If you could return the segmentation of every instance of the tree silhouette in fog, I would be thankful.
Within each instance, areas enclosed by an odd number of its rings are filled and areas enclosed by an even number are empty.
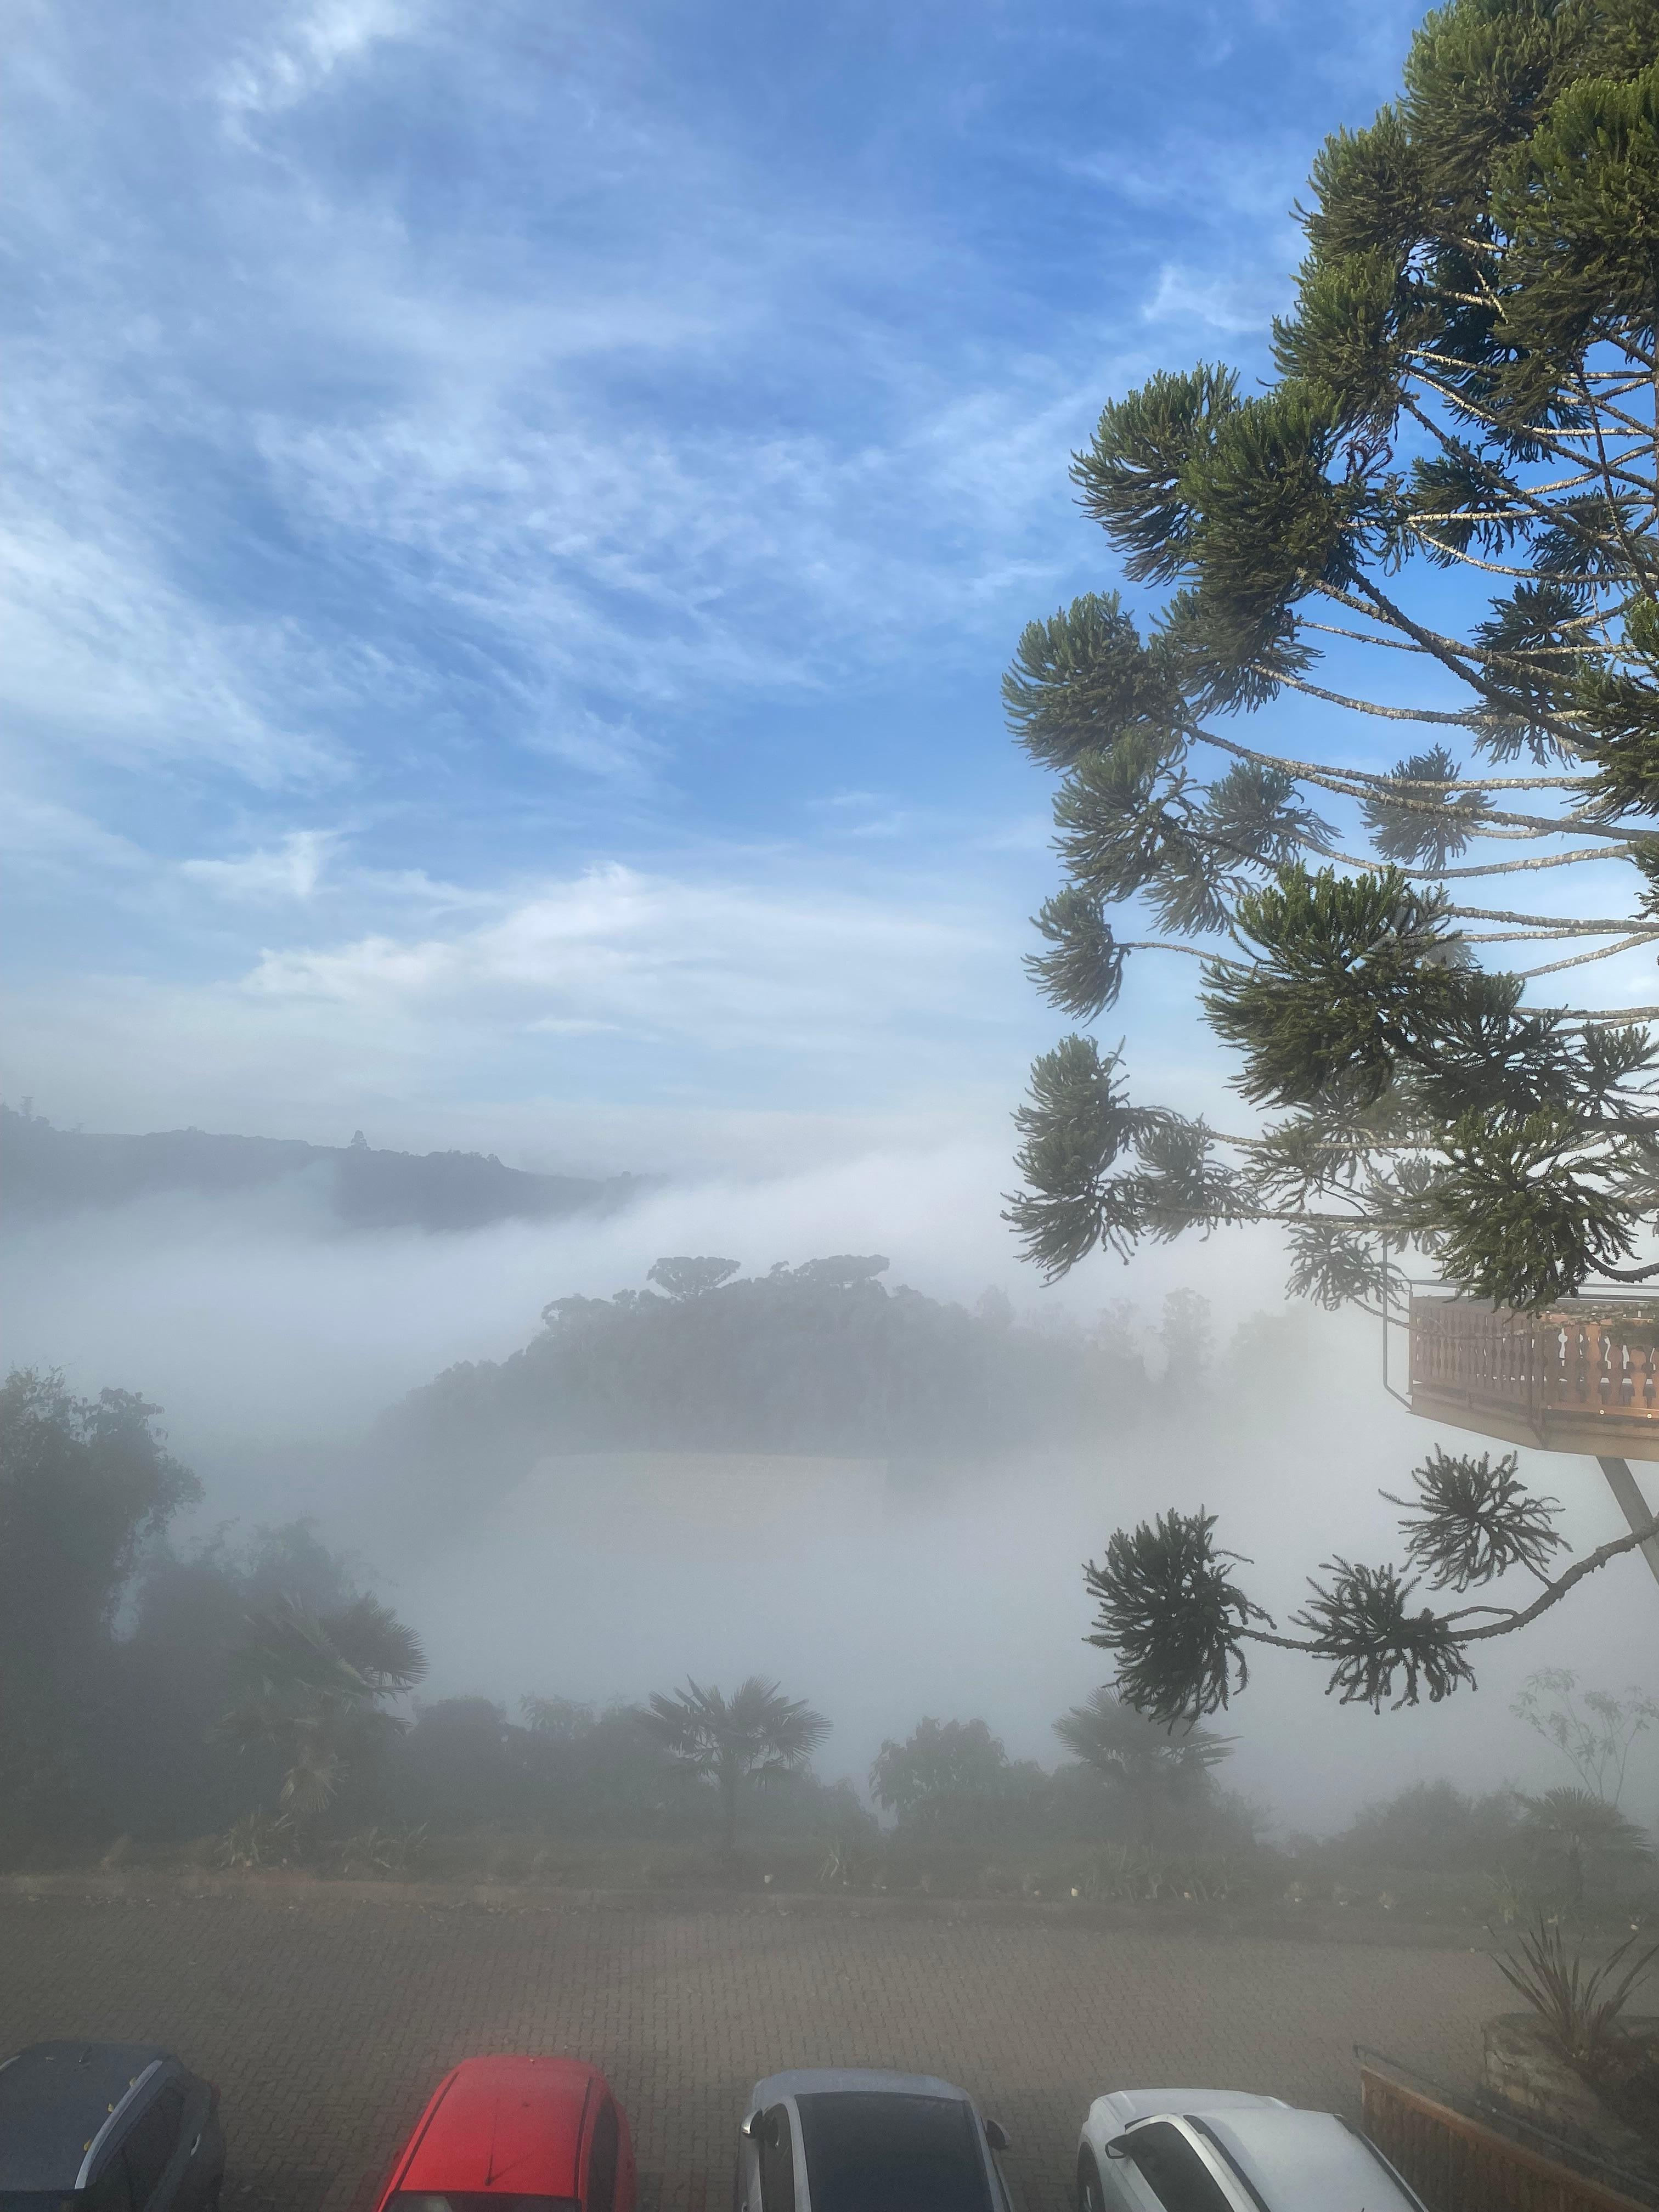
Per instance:
[[[115,1608],[146,1543],[158,1540],[173,1515],[202,1496],[198,1479],[167,1452],[154,1422],[160,1409],[129,1390],[104,1389],[95,1400],[75,1397],[59,1374],[25,1370],[13,1372],[0,1389],[0,1824],[52,1830],[98,1784],[88,1735],[110,1697],[111,1627]]]
[[[923,1833],[975,1833],[997,1824],[997,1816],[1018,1800],[1031,1798],[1043,1778],[1034,1765],[1010,1761],[1004,1745],[982,1718],[945,1722],[925,1717],[904,1741],[884,1741],[871,1768],[870,1787],[877,1803],[896,1815],[900,1826]]]
[[[693,1297],[719,1286],[738,1273],[740,1261],[712,1256],[659,1257],[648,1272],[647,1280],[659,1285],[672,1298]]]
[[[1559,1786],[1534,1796],[1522,1796],[1521,1839],[1553,1877],[1558,1895],[1572,1909],[1583,1905],[1588,1883],[1620,1873],[1630,1874],[1652,1860],[1653,1850],[1645,1831],[1613,1804],[1583,1787]]]
[[[686,1688],[670,1696],[653,1692],[643,1719],[678,1767],[685,1773],[714,1779],[721,1805],[726,1850],[735,1851],[739,1796],[745,1784],[762,1786],[803,1771],[831,1725],[804,1701],[787,1699],[777,1683],[753,1675],[739,1684],[728,1700],[717,1687],[704,1688],[688,1677]]]
[[[880,1281],[888,1263],[881,1255],[834,1255],[740,1278],[714,1279],[731,1261],[685,1256],[658,1260],[650,1279],[669,1288],[622,1289],[611,1297],[559,1297],[543,1308],[541,1332],[505,1361],[458,1364],[407,1396],[380,1422],[368,1449],[380,1469],[388,1512],[448,1511],[514,1486],[544,1455],[611,1450],[766,1452],[905,1459],[979,1459],[1036,1443],[1080,1443],[1152,1409],[1139,1350],[1123,1330],[1022,1323],[997,1299],[975,1310]]]
[[[1139,1714],[1103,1686],[1083,1705],[1073,1708],[1053,1725],[1054,1734],[1076,1759],[1098,1773],[1130,1808],[1136,1842],[1146,1849],[1200,1806],[1211,1788],[1210,1770],[1231,1754],[1232,1741],[1197,1726],[1168,1728]]]
[[[250,1617],[248,1636],[233,1656],[234,1702],[220,1726],[222,1737],[242,1750],[266,1745],[276,1750],[285,1766],[279,1792],[280,1810],[297,1822],[313,1817],[331,1804],[348,1775],[368,1765],[406,1725],[386,1709],[387,1699],[407,1692],[424,1676],[427,1664],[419,1637],[378,1601],[367,1595],[326,1615],[286,1599]]]

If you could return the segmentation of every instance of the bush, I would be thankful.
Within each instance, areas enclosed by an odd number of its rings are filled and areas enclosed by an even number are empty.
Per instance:
[[[1331,1856],[1347,1863],[1408,1869],[1482,1872],[1495,1869],[1516,1850],[1522,1805],[1515,1792],[1504,1789],[1480,1797],[1461,1791],[1448,1780],[1412,1784],[1391,1797],[1366,1805],[1333,1845]]]

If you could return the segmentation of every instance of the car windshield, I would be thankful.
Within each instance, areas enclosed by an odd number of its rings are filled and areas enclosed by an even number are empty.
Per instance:
[[[577,2200],[549,2196],[490,2191],[453,2191],[443,2193],[400,2191],[392,2197],[386,2212],[581,2212]]]
[[[991,2202],[985,2163],[969,2106],[959,2100],[884,2092],[848,2091],[802,2094],[798,2102],[812,2212],[990,2212]]]

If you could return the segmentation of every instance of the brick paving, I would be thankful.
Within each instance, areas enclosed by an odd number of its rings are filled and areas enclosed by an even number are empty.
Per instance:
[[[1012,1910],[997,1918],[799,1903],[582,1903],[517,1907],[179,1893],[108,1901],[58,1896],[0,1901],[0,2054],[47,2036],[157,2039],[221,2086],[230,2152],[224,2212],[362,2212],[392,2154],[441,2073],[465,2054],[510,2049],[588,2055],[605,2068],[629,2114],[641,2178],[641,2212],[719,2212],[728,2202],[735,2127],[752,2080],[782,2065],[859,2063],[939,2074],[968,2087],[1013,2136],[1008,2172],[1028,2212],[1068,2207],[1076,2132],[1087,2102],[1106,2087],[1192,2083],[1255,2089],[1330,2108],[1353,2110],[1355,2040],[1376,2045],[1444,2080],[1467,2082],[1478,2067],[1480,2019],[1504,2008],[1505,1988],[1488,1957],[1467,1952],[1105,1927]]]

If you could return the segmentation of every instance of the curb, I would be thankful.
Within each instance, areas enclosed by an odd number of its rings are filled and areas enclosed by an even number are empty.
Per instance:
[[[1030,1925],[1034,1919],[1060,1930],[1098,1930],[1195,1940],[1335,1942],[1373,1948],[1489,1950],[1495,1947],[1484,1927],[1407,1922],[1320,1908],[1228,1910],[1220,1905],[1162,1906],[1085,1900],[726,1889],[564,1887],[550,1885],[329,1878],[299,1871],[131,1870],[0,1874],[0,1905],[52,1903],[159,1906],[195,1901],[254,1904],[273,1911],[363,1906],[425,1911],[547,1913],[632,1912],[775,1918],[842,1918],[987,1926]]]

